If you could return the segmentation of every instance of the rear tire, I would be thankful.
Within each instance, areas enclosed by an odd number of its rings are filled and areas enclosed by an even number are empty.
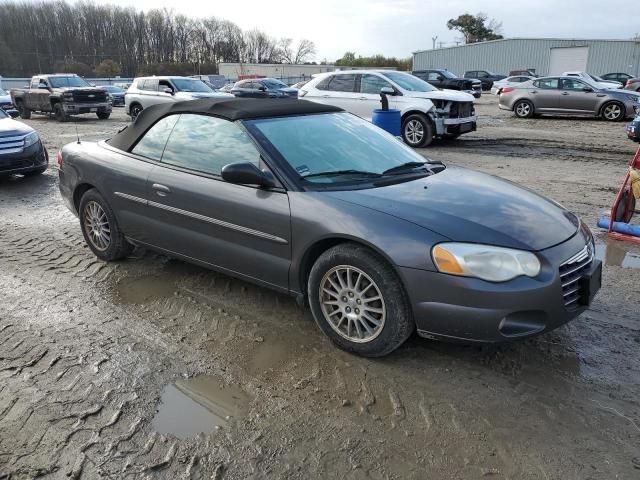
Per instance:
[[[31,118],[31,110],[25,107],[23,103],[24,102],[19,102],[17,105],[18,110],[21,118],[23,119],[27,119],[27,120]]]
[[[521,118],[529,118],[533,117],[534,113],[534,107],[531,101],[525,100],[519,100],[514,106],[513,110],[516,117]]]
[[[55,119],[59,122],[66,122],[69,118],[65,112],[61,104],[58,103],[54,105],[54,113]]]
[[[79,209],[79,216],[83,235],[87,244],[96,257],[104,261],[112,261],[124,258],[131,252],[131,246],[122,233],[112,210],[102,195],[94,188],[85,192],[81,199]]]
[[[391,265],[371,250],[361,245],[352,243],[344,243],[329,249],[320,256],[312,267],[307,285],[309,301],[314,318],[318,326],[331,340],[338,347],[349,352],[368,357],[380,357],[390,353],[404,343],[414,330],[415,326],[411,308],[401,281]]]
[[[402,136],[405,143],[414,148],[422,148],[427,146],[432,143],[434,136],[434,129],[431,120],[426,115],[419,113],[415,113],[407,116],[402,122]]]
[[[618,102],[607,102],[602,108],[600,114],[603,119],[607,121],[617,122],[625,119],[626,115],[626,107],[622,104]]]

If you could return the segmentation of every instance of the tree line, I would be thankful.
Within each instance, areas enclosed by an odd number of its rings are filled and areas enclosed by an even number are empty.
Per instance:
[[[86,75],[112,76],[119,75],[217,73],[217,62],[274,63],[304,63],[311,59],[316,53],[314,42],[302,39],[297,45],[289,38],[276,39],[257,29],[245,31],[232,22],[214,17],[192,18],[165,10],[139,11],[133,8],[84,2],[71,4],[60,0],[52,2],[3,2],[0,9],[0,76],[30,76],[37,73],[56,72],[70,72]]]

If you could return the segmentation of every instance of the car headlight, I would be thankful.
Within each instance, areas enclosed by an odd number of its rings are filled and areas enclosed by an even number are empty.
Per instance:
[[[531,252],[507,248],[484,245],[464,243],[441,243],[433,247],[432,254],[434,262],[439,272],[461,276],[473,277],[492,282],[504,282],[520,276],[536,277],[540,272],[541,266],[539,259]]]
[[[29,146],[33,145],[39,141],[39,137],[37,133],[38,132],[32,132],[30,133],[24,137],[24,148],[31,147]]]

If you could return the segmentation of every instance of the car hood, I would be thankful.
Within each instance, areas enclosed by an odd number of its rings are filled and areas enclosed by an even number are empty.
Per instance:
[[[545,249],[563,242],[575,234],[579,226],[578,218],[558,204],[531,191],[506,180],[482,173],[457,167],[449,167],[444,171],[425,178],[393,185],[368,189],[331,192],[326,194],[344,201],[379,211],[421,226],[455,241],[478,243],[535,251]]]
[[[34,131],[33,128],[21,122],[8,118],[0,118],[0,137],[19,135],[24,135]]]
[[[176,99],[181,100],[186,100],[206,98],[226,98],[233,97],[233,95],[228,93],[220,92],[177,92],[175,95]]]
[[[63,92],[97,93],[101,93],[103,92],[108,93],[106,90],[100,87],[56,87],[52,89],[58,92]]]
[[[472,95],[464,92],[452,90],[436,90],[438,91],[426,92],[415,92],[403,91],[403,95],[412,98],[422,98],[432,100],[439,100],[463,102],[473,102],[474,98]]]
[[[0,95],[0,104],[9,103],[13,102],[12,101],[10,95]]]

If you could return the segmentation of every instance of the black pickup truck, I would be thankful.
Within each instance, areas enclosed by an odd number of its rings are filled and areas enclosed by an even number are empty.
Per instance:
[[[23,119],[29,119],[32,112],[54,113],[56,120],[63,122],[68,120],[71,115],[91,113],[95,113],[99,119],[108,119],[111,113],[112,108],[107,91],[102,88],[92,86],[80,77],[74,74],[52,74],[33,76],[28,88],[15,88],[10,91],[12,101]]]
[[[412,74],[438,88],[443,89],[457,90],[472,94],[475,98],[479,98],[481,96],[482,92],[481,82],[479,80],[460,78],[453,73],[445,69],[427,69],[413,71]]]

